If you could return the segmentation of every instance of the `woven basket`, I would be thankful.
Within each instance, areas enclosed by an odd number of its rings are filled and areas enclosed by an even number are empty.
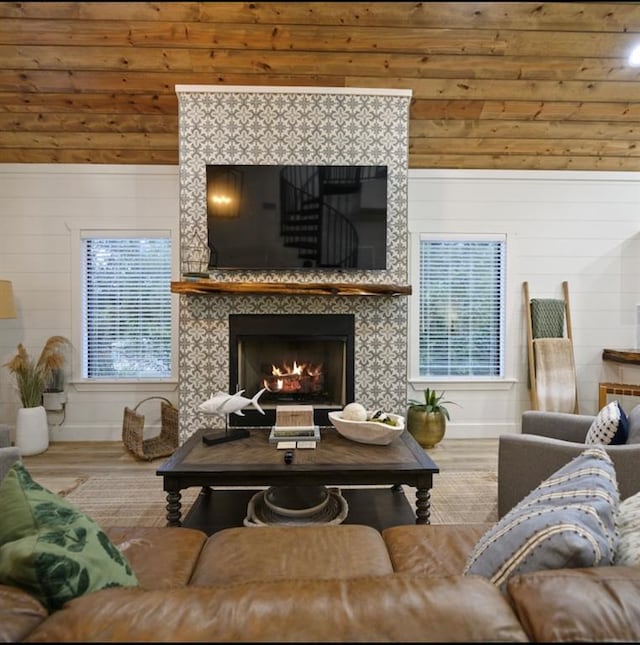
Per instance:
[[[125,446],[137,459],[150,461],[158,458],[170,456],[175,451],[179,444],[178,421],[178,410],[168,399],[153,396],[145,398],[137,404],[133,410],[125,406],[123,420],[122,439]],[[136,412],[140,405],[148,400],[161,400],[161,430],[159,436],[144,439],[144,426],[145,416]]]

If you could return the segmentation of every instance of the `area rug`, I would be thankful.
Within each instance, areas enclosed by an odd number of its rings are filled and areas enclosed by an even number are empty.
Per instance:
[[[434,476],[434,482],[431,494],[431,524],[478,523],[496,522],[498,518],[497,513],[497,474],[493,471],[482,472],[478,471],[468,472],[443,472]],[[414,489],[405,489],[405,493],[412,503],[414,503]]]
[[[164,526],[166,522],[166,496],[162,488],[162,478],[142,472],[139,476],[108,476],[102,475],[91,477],[66,494],[66,499],[103,526],[136,526],[145,527]],[[497,480],[495,472],[443,472],[434,476],[434,483],[431,494],[431,524],[496,522],[497,518]],[[200,488],[190,488],[182,491],[183,516],[187,513],[199,493]],[[415,503],[415,489],[404,487],[410,503]]]
[[[88,477],[80,477],[61,475],[43,475],[41,476],[33,476],[36,482],[48,490],[62,496],[67,496],[80,485],[88,480]]]

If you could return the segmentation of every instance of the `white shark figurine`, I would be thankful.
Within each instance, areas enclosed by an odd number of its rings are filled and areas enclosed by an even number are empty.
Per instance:
[[[265,414],[258,402],[259,397],[266,391],[265,387],[255,394],[252,399],[242,396],[244,390],[241,390],[232,395],[221,391],[212,394],[210,398],[198,406],[199,410],[207,414],[229,414],[234,413],[240,416],[244,416],[242,409],[250,405],[257,409],[261,414]]]

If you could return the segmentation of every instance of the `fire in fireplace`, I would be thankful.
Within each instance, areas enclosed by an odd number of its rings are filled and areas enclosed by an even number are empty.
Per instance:
[[[281,394],[312,395],[322,392],[324,385],[324,377],[322,364],[315,365],[311,363],[301,362],[294,360],[291,366],[283,362],[280,366],[271,365],[271,369],[264,372],[262,383],[269,393]]]
[[[328,411],[341,409],[354,397],[354,315],[328,314],[234,314],[229,316],[230,392],[244,389],[247,396],[265,387],[260,403],[265,412],[264,416],[254,410],[244,409],[244,416],[230,419],[232,425],[273,425],[275,421],[275,409],[278,404],[305,404],[314,406],[314,422],[319,425],[328,425]]]

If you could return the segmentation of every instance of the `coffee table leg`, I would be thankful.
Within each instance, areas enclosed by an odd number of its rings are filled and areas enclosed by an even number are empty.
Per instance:
[[[416,524],[430,524],[430,488],[416,488]]]
[[[166,497],[167,500],[166,509],[167,526],[181,526],[181,491],[168,491]]]

